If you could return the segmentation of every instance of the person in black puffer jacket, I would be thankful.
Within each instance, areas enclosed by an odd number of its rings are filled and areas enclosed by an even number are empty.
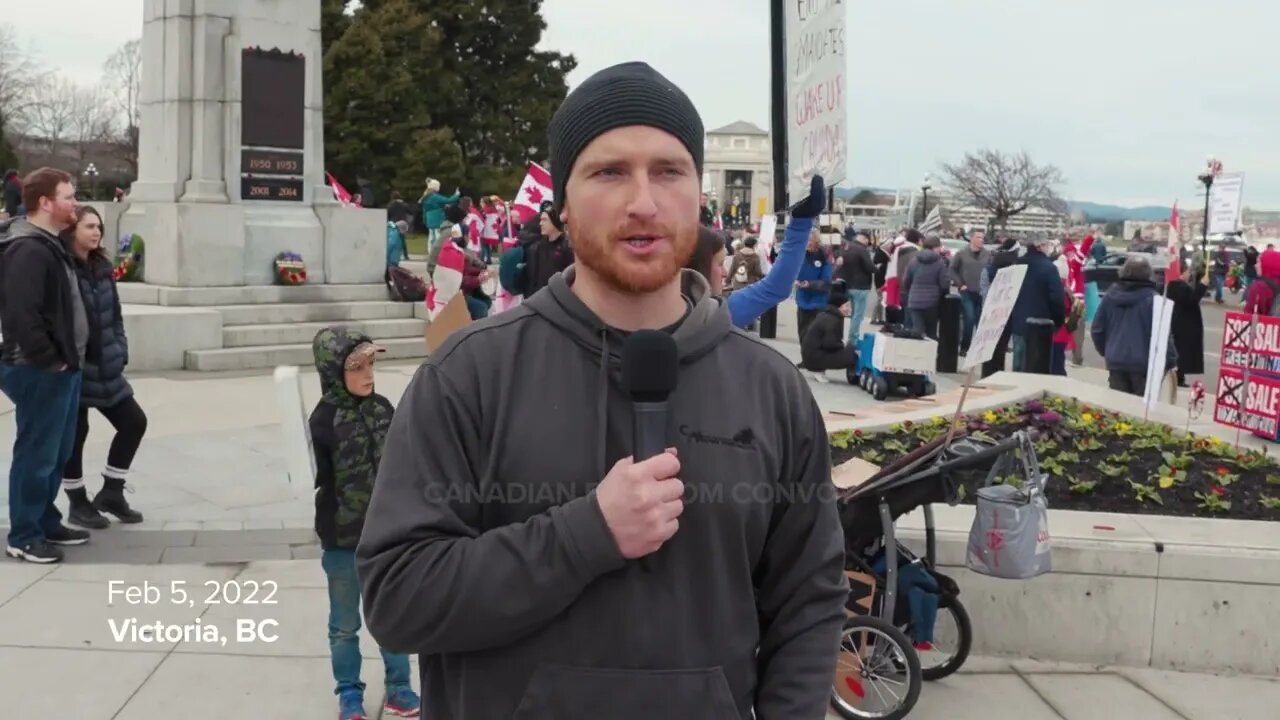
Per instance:
[[[843,308],[849,301],[848,290],[843,282],[837,280],[828,292],[827,306],[811,321],[801,342],[802,368],[811,372],[818,382],[828,382],[824,371],[845,369],[856,366],[858,358],[855,348],[844,342],[843,326],[845,317]]]
[[[80,288],[90,327],[90,333],[84,366],[75,444],[63,471],[63,488],[69,499],[69,521],[85,528],[106,528],[110,523],[102,513],[113,515],[122,523],[137,523],[143,521],[142,515],[130,507],[124,496],[127,474],[147,428],[147,417],[135,399],[133,391],[124,374],[129,356],[120,303],[111,262],[102,248],[102,220],[91,206],[80,206],[76,211],[77,223],[62,234],[63,242],[75,261]],[[103,474],[104,488],[90,502],[83,477],[83,449],[89,430],[89,408],[96,408],[115,428],[116,434],[110,446]]]

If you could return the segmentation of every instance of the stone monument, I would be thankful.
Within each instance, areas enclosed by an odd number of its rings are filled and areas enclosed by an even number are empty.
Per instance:
[[[145,284],[175,289],[273,285],[273,259],[284,250],[300,254],[307,266],[308,283],[333,284],[382,283],[384,269],[385,213],[342,206],[325,183],[320,0],[144,0],[143,63],[140,108],[139,175],[128,196],[129,206],[120,220],[120,233],[138,233],[145,239]]]

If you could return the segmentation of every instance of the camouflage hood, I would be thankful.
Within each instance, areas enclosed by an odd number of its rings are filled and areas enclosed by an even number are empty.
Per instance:
[[[313,354],[321,385],[323,399],[340,407],[358,404],[360,399],[350,394],[346,387],[344,366],[351,352],[364,343],[372,346],[372,339],[363,333],[352,331],[342,327],[327,327],[318,332],[313,341]]]
[[[334,522],[336,541],[340,547],[355,547],[362,532],[364,519],[381,459],[382,449],[394,412],[389,402],[375,393],[363,398],[352,395],[346,388],[344,366],[349,356],[356,350],[377,349],[367,335],[339,327],[322,329],[313,340],[313,353],[322,388],[322,402],[334,405],[333,424],[334,446],[332,460],[337,510]]]

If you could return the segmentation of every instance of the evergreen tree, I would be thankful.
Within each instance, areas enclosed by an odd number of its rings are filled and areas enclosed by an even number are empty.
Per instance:
[[[430,26],[424,16],[413,9],[411,0],[391,0],[357,12],[341,36],[334,41],[325,54],[325,151],[327,168],[345,185],[355,188],[357,176],[371,178],[376,196],[387,197],[394,181],[407,180],[405,167],[408,160],[424,163],[445,182],[462,180],[460,153],[447,133],[435,132],[431,125],[429,98],[434,92],[419,81],[420,76],[438,72],[441,65],[440,31]],[[422,185],[426,170],[413,170],[414,185]]]
[[[446,192],[459,185],[465,194],[514,196],[530,160],[544,162],[548,121],[567,92],[565,77],[577,65],[573,57],[535,49],[546,26],[540,15],[541,0],[368,0],[350,17],[342,15],[343,0],[322,0],[323,32],[337,37],[325,40],[325,78],[326,160],[331,171],[346,183],[358,173],[375,178],[381,198],[392,186],[408,197],[418,194],[426,177],[438,178]]]

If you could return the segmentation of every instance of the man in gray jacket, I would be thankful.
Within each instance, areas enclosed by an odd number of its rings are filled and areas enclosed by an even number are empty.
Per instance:
[[[907,269],[903,283],[903,295],[906,299],[905,306],[911,318],[911,329],[923,333],[926,337],[936,340],[938,336],[938,323],[941,300],[948,294],[951,284],[947,261],[938,251],[942,241],[935,235],[931,235],[923,240],[923,249],[913,257]]]
[[[966,354],[982,313],[983,297],[981,290],[983,272],[991,260],[991,252],[985,248],[985,231],[980,229],[972,232],[969,238],[969,247],[955,254],[951,260],[951,282],[958,290],[962,301],[963,315],[963,330],[961,342],[961,352]]]
[[[822,717],[826,714],[847,601],[843,534],[835,502],[824,421],[805,380],[790,360],[731,325],[728,311],[698,272],[684,269],[697,243],[704,135],[702,123],[687,95],[645,64],[629,63],[602,70],[574,89],[553,117],[548,134],[556,213],[573,239],[576,262],[517,308],[478,321],[451,336],[418,370],[399,404],[389,431],[357,553],[368,629],[391,652],[420,654],[424,718],[474,719],[639,720],[694,718],[785,720]],[[632,459],[632,404],[621,386],[620,351],[628,335],[640,329],[668,331],[678,348],[678,385],[668,399],[667,452],[639,462]]]

